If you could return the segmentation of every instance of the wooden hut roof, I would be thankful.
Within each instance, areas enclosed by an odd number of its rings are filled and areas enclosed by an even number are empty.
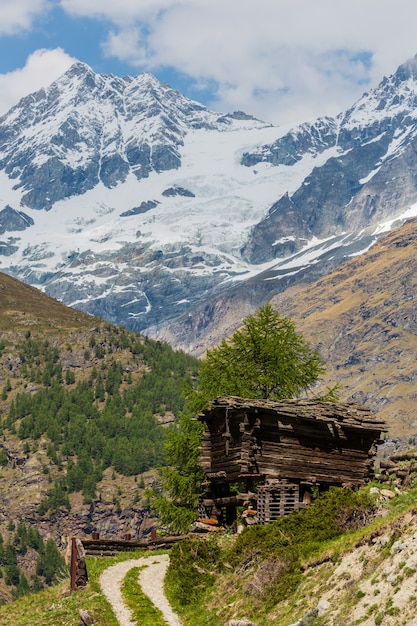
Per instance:
[[[338,422],[347,427],[352,427],[356,429],[379,432],[387,432],[386,423],[376,417],[374,413],[367,407],[354,403],[336,403],[323,401],[315,399],[307,400],[286,399],[279,401],[275,401],[264,399],[250,399],[233,396],[221,396],[212,400],[199,416],[199,420],[203,422],[209,422],[215,417],[227,410],[258,413],[261,418],[263,414],[273,415],[277,418],[300,420],[313,420],[325,422]]]

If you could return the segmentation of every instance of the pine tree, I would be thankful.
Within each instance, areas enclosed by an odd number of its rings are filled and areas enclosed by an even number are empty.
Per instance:
[[[295,397],[305,392],[316,383],[319,377],[324,371],[324,364],[317,351],[312,349],[300,334],[296,332],[293,321],[280,316],[269,303],[259,309],[256,314],[249,316],[244,320],[242,328],[238,330],[228,339],[223,340],[219,346],[207,351],[207,358],[202,362],[199,376],[200,384],[196,396],[198,403],[202,406],[215,397],[221,395],[235,395],[248,398],[262,398],[276,400]]]
[[[162,492],[153,497],[153,506],[158,510],[159,516],[163,524],[169,525],[172,532],[182,532],[188,528],[195,518],[201,485],[204,476],[198,462],[199,456],[199,448],[203,426],[184,413],[180,417],[179,425],[177,430],[173,430],[169,433],[165,449],[167,466],[160,468],[159,473],[162,488]]]
[[[36,566],[36,574],[44,577],[46,585],[49,585],[57,581],[65,571],[66,569],[65,561],[52,539],[48,539],[41,552],[38,558]]]

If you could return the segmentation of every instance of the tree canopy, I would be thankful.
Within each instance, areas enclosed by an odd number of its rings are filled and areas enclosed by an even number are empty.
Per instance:
[[[301,335],[297,333],[293,321],[282,316],[272,308],[271,304],[267,303],[254,314],[246,317],[241,328],[235,331],[231,337],[222,341],[219,346],[207,351],[206,359],[201,364],[199,376],[199,387],[196,393],[197,404],[203,406],[214,397],[221,395],[236,395],[249,398],[262,398],[276,400],[295,397],[305,392],[316,383],[320,375],[325,371],[324,363],[317,350],[313,350]]]

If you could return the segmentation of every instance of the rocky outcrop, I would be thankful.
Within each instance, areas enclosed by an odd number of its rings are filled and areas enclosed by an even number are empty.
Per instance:
[[[121,510],[118,506],[110,502],[96,500],[93,504],[84,506],[75,511],[68,512],[63,510],[54,515],[50,521],[54,526],[57,537],[91,537],[93,533],[98,533],[101,539],[122,539],[127,535],[134,539],[143,539],[148,537],[157,524],[156,519],[150,515],[149,509],[134,505],[130,505]],[[45,525],[45,521],[40,520],[41,525]]]
[[[24,230],[34,224],[34,220],[22,211],[18,211],[7,205],[4,209],[0,211],[0,236],[7,232],[19,231]]]
[[[129,217],[133,215],[139,215],[147,212],[154,208],[158,205],[158,201],[148,200],[149,201],[144,201],[138,206],[130,209],[121,213],[119,217]]]
[[[162,192],[162,196],[169,197],[180,196],[187,197],[191,197],[191,198],[195,197],[195,194],[189,190],[185,189],[182,187],[170,187]]]
[[[276,166],[281,165],[291,166],[298,162],[307,154],[317,155],[336,144],[338,120],[331,118],[320,118],[312,124],[303,124],[288,133],[271,144],[262,146],[253,151],[244,153],[241,159],[242,165],[249,167],[255,166],[259,163],[266,162]]]

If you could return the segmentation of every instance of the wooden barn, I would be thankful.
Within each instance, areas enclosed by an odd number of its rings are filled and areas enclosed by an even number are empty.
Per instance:
[[[278,401],[246,399],[238,397],[218,397],[198,416],[205,426],[201,449],[201,465],[207,477],[207,492],[200,500],[200,517],[216,522],[230,524],[236,519],[237,506],[243,506],[247,518],[263,524],[310,504],[312,488],[327,489],[331,486],[361,486],[372,476],[377,444],[386,430],[384,422],[378,420],[366,407],[351,403],[338,404],[314,400],[288,400]]]

